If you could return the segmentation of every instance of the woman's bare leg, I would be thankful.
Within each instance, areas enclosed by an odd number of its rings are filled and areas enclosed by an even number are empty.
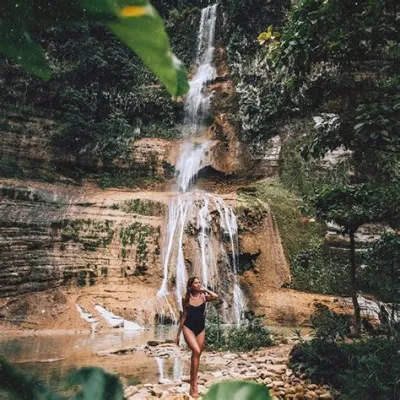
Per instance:
[[[200,357],[204,348],[205,344],[205,330],[203,330],[196,338],[200,350],[199,359],[200,362]],[[199,362],[198,362],[196,366],[196,371],[195,369],[194,373],[196,377],[196,381],[195,392],[198,393],[197,379],[198,375],[199,367]]]
[[[192,352],[191,362],[190,377],[190,395],[194,397],[198,397],[197,386],[197,377],[199,362],[201,351],[201,349],[194,333],[188,328],[185,325],[183,328],[183,334],[186,342],[188,346]]]

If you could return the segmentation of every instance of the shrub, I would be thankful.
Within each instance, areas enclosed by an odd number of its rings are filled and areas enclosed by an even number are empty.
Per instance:
[[[251,313],[246,316],[246,322],[241,325],[231,327],[228,331],[228,345],[229,349],[239,351],[248,351],[253,349],[257,349],[261,347],[266,347],[272,345],[272,339],[269,330],[263,326],[262,318],[258,317],[254,317]]]
[[[319,239],[312,239],[306,247],[293,256],[291,262],[293,281],[293,287],[299,290],[309,291],[326,294],[337,293],[343,294],[349,291],[349,284],[347,264],[334,259],[325,253],[323,241]]]
[[[227,342],[225,334],[223,329],[221,325],[219,316],[217,312],[213,312],[208,318],[206,324],[206,329],[207,333],[206,338],[206,347],[210,350],[220,350],[225,348]]]
[[[398,399],[400,380],[400,342],[399,338],[391,340],[384,338],[370,338],[351,343],[336,343],[317,338],[309,342],[304,342],[294,348],[291,353],[290,362],[292,368],[307,373],[312,380],[329,384],[336,388],[347,398],[354,400],[393,400]]]
[[[208,318],[206,326],[207,331],[206,340],[206,345],[209,350],[222,350],[247,351],[269,346],[272,344],[272,340],[270,332],[263,324],[263,319],[260,317],[255,317],[253,313],[249,312],[245,313],[245,321],[240,325],[236,326],[232,326],[226,329],[221,326],[217,311],[213,311]]]
[[[338,338],[344,339],[350,333],[349,329],[351,316],[347,315],[339,315],[320,304],[311,319],[316,338],[310,341],[302,341],[291,350],[290,357],[290,367],[295,370],[306,373],[311,380],[331,385],[341,393],[345,399],[365,399],[369,400],[398,399],[400,380],[400,339],[397,335],[391,338],[379,337],[366,337],[352,342],[344,341],[338,341]]]
[[[326,306],[320,303],[316,304],[316,310],[311,317],[311,323],[317,337],[329,341],[334,341],[339,338],[343,339],[347,337],[350,332],[350,328],[351,316],[347,314],[338,314],[331,310]]]

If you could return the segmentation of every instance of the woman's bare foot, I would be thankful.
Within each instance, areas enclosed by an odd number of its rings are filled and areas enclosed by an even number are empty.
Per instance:
[[[190,388],[189,395],[194,398],[197,399],[199,396],[198,390],[198,386],[197,385],[192,388]]]

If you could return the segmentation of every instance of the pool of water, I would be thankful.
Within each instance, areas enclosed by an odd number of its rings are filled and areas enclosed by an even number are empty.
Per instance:
[[[177,379],[183,374],[188,374],[189,366],[186,362],[178,358],[170,359],[158,359],[142,353],[135,353],[123,355],[111,355],[104,357],[97,355],[99,351],[116,349],[123,347],[146,344],[150,340],[160,340],[173,339],[176,335],[176,327],[166,326],[159,326],[143,331],[125,332],[97,333],[89,335],[66,335],[36,336],[12,338],[1,338],[0,343],[0,354],[20,369],[46,383],[56,392],[60,392],[60,383],[70,370],[86,366],[97,366],[119,375],[124,384],[129,385],[140,383],[156,383],[160,379]]]
[[[140,383],[156,383],[161,379],[178,379],[183,375],[188,375],[190,368],[188,359],[183,360],[177,357],[173,358],[155,358],[141,352],[122,355],[110,355],[103,357],[99,356],[98,352],[145,344],[150,340],[157,340],[162,341],[176,338],[177,326],[164,326],[160,325],[140,331],[120,331],[82,335],[75,334],[67,335],[55,334],[30,336],[13,338],[9,337],[0,337],[0,354],[23,371],[34,376],[47,384],[56,392],[61,392],[60,383],[70,370],[86,366],[96,366],[119,375],[124,385],[132,385]],[[272,333],[284,336],[293,336],[294,327],[273,326],[269,328]],[[303,327],[302,334],[307,334],[308,329]],[[201,369],[210,368],[201,363]],[[7,398],[0,393],[0,400]]]

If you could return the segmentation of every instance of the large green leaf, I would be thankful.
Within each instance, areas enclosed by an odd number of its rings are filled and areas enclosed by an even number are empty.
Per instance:
[[[84,367],[72,373],[67,379],[67,386],[72,387],[76,385],[82,385],[82,391],[77,394],[73,399],[92,400],[123,400],[123,387],[118,377],[118,376],[106,372],[100,368],[94,367]]]
[[[28,32],[22,29],[14,29],[11,35],[8,36],[9,41],[5,41],[0,44],[0,52],[2,52],[13,58],[16,63],[20,65],[29,72],[36,75],[45,80],[48,80],[51,76],[51,70],[46,61],[44,53],[41,47],[31,39]]]
[[[31,27],[36,26],[90,22],[103,22],[132,50],[137,53],[143,61],[158,77],[172,95],[176,96],[183,95],[188,90],[187,75],[185,67],[173,54],[161,18],[157,12],[147,0],[71,0],[64,2],[37,0],[21,0],[17,3],[10,0],[2,0],[0,7],[0,51],[13,58],[15,62],[28,71],[44,79],[49,79],[51,75],[51,70],[46,61],[45,55],[42,48],[32,40],[29,34]]]
[[[265,386],[250,382],[242,381],[226,381],[212,385],[208,392],[203,396],[203,400],[219,400],[223,399],[236,400],[269,400],[271,399],[268,388]]]
[[[123,400],[123,386],[117,375],[114,375],[96,367],[85,367],[75,371],[72,371],[64,381],[66,389],[73,389],[76,394],[67,398],[71,400]],[[0,396],[4,391],[14,399],[45,400],[67,400],[65,396],[54,394],[51,389],[34,378],[18,370],[4,359],[0,358]]]
[[[188,90],[187,75],[186,70],[180,60],[175,57],[170,48],[167,34],[165,32],[161,18],[153,7],[149,4],[141,7],[126,6],[119,11],[121,18],[116,22],[112,22],[107,24],[113,33],[118,37],[131,49],[140,56],[143,61],[161,80],[170,92],[177,96],[183,94]]]

